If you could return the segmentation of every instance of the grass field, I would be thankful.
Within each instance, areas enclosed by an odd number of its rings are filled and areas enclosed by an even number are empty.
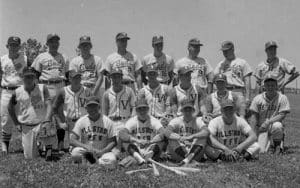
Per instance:
[[[275,156],[267,154],[261,155],[259,160],[251,162],[227,163],[203,163],[200,168],[201,172],[191,174],[187,176],[178,176],[170,172],[159,168],[161,175],[160,177],[154,177],[152,171],[143,172],[130,175],[126,175],[125,171],[132,169],[143,168],[141,167],[133,167],[129,169],[119,168],[115,170],[104,169],[103,167],[80,165],[72,164],[68,157],[64,157],[58,162],[46,162],[42,159],[34,160],[25,160],[22,153],[18,152],[20,145],[20,135],[15,135],[12,144],[12,152],[9,156],[0,158],[0,187],[83,187],[171,187],[169,188],[178,187],[300,187],[300,95],[288,95],[291,103],[292,112],[285,121],[287,134],[286,141],[287,150],[285,155],[281,156]]]

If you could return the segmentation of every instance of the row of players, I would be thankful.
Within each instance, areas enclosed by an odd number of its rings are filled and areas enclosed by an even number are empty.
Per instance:
[[[205,156],[214,160],[220,159],[234,161],[242,158],[251,159],[260,151],[265,152],[270,146],[276,152],[282,152],[284,133],[282,122],[286,115],[290,110],[289,103],[287,97],[279,92],[276,77],[271,75],[264,79],[265,91],[254,98],[250,107],[252,114],[249,125],[244,118],[245,110],[245,101],[242,95],[226,90],[227,80],[225,74],[218,74],[213,78],[218,90],[207,97],[200,87],[194,86],[191,82],[192,69],[185,67],[179,69],[179,84],[173,90],[158,82],[157,66],[147,70],[148,84],[139,93],[135,104],[135,95],[132,89],[122,84],[123,71],[119,70],[112,70],[110,77],[113,85],[104,94],[102,105],[99,98],[91,95],[87,88],[81,85],[81,73],[73,70],[69,74],[71,85],[64,87],[57,96],[52,107],[47,88],[41,84],[36,84],[37,74],[33,68],[25,68],[23,73],[24,85],[16,89],[11,98],[8,110],[15,124],[21,131],[25,157],[30,158],[37,155],[37,146],[36,137],[48,148],[55,144],[56,136],[50,129],[52,112],[58,125],[66,131],[66,139],[70,139],[70,144],[72,148],[71,154],[76,161],[80,161],[84,157],[95,163],[99,157],[98,163],[103,164],[115,165],[118,156],[123,147],[130,155],[120,162],[124,167],[136,162],[140,164],[145,162],[145,158],[151,157],[156,160],[161,157],[161,152],[165,151],[172,160],[185,164],[195,160],[200,160]],[[260,138],[261,133],[269,136]]]

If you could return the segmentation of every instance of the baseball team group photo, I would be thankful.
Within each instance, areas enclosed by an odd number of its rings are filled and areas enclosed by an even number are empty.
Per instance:
[[[142,39],[151,47],[147,55],[135,53],[130,44],[135,38],[131,31],[113,31],[113,38],[107,39],[115,45],[107,57],[100,56],[94,50],[95,46],[106,45],[93,38],[98,34],[83,34],[75,39],[76,45],[71,47],[75,55],[68,55],[61,50],[65,38],[53,27],[48,33],[44,33],[42,40],[12,32],[5,36],[5,52],[0,59],[0,120],[1,124],[0,147],[0,186],[7,187],[201,187],[295,187],[300,184],[299,109],[297,82],[299,71],[297,64],[281,53],[287,44],[281,45],[283,39],[271,38],[259,42],[262,47],[254,53],[263,54],[262,59],[255,64],[244,59],[235,39],[231,37],[226,38],[217,42],[218,49],[212,52],[223,58],[213,65],[201,52],[207,45],[199,34],[188,37],[181,46],[185,46],[184,56],[175,58],[167,53],[169,36],[162,32],[158,32]]]

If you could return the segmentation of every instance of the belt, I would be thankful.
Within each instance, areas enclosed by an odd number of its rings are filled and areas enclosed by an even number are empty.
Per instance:
[[[34,127],[38,125],[39,125],[39,123],[37,124],[22,124],[22,126]]]
[[[112,117],[108,117],[113,121],[118,121],[127,119],[127,117],[114,116],[110,116]]]
[[[226,88],[229,90],[240,89],[244,89],[244,87],[236,86],[227,86]]]
[[[63,80],[47,80],[49,81],[45,80],[40,80],[39,82],[43,84],[51,85],[52,84],[58,84],[63,82]]]
[[[10,90],[14,90],[18,88],[20,86],[1,86],[2,89]]]
[[[125,82],[123,79],[122,84],[127,85],[135,83],[134,82],[134,81],[129,80],[125,80]]]

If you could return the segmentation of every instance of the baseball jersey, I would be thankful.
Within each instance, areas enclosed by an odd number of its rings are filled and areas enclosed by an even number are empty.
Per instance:
[[[253,100],[250,106],[250,110],[259,114],[258,117],[258,123],[259,127],[263,122],[264,124],[265,120],[277,115],[282,112],[289,112],[290,110],[290,105],[287,97],[279,92],[277,92],[277,96],[272,100],[267,99],[266,96],[265,92],[256,96]]]
[[[192,78],[191,82],[194,84],[198,85],[202,88],[207,88],[208,84],[208,82],[207,78],[208,74],[213,72],[213,70],[211,66],[207,60],[201,57],[197,57],[197,58],[193,60],[187,57],[184,57],[176,62],[174,71],[177,75],[178,74],[178,70],[182,67],[187,67],[193,70],[192,75],[191,73]]]
[[[146,73],[147,69],[147,66],[151,66],[152,65],[156,67],[157,67],[158,73],[157,80],[162,83],[166,83],[170,80],[169,73],[169,72],[173,72],[174,68],[174,60],[168,55],[164,53],[159,57],[155,57],[153,53],[147,55],[142,59],[142,63],[143,69]]]
[[[49,95],[49,93],[45,85],[41,84],[37,84],[31,92],[29,93],[25,90],[23,85],[17,88],[13,94],[11,100],[12,100],[12,104],[16,105],[15,110],[16,108],[16,113],[18,120],[21,124],[25,124],[32,125],[41,123],[44,119],[46,115],[47,111],[47,106],[45,101],[50,100]]]
[[[269,63],[265,61],[260,63],[257,68],[255,74],[255,75],[260,81],[264,80],[266,76],[270,74],[275,77],[276,77],[278,82],[279,88],[284,83],[286,74],[292,74],[296,69],[295,65],[292,64],[292,63],[285,59],[281,58],[276,58],[270,63]]]
[[[182,115],[181,110],[181,106],[183,101],[189,100],[193,102],[194,104],[195,111],[195,115],[197,115],[199,113],[200,109],[200,103],[203,98],[204,100],[205,94],[205,92],[197,85],[192,85],[189,89],[185,90],[180,87],[180,84],[176,86],[175,87],[171,92],[170,103],[171,106],[176,105],[177,105],[177,112],[175,112],[177,116],[181,116]]]
[[[84,144],[87,144],[95,148],[100,150],[106,147],[109,143],[109,139],[113,138],[115,136],[113,130],[114,124],[107,116],[101,115],[99,119],[97,121],[93,121],[88,117],[90,116],[86,115],[82,117],[75,123],[74,129],[73,127],[72,133],[78,136],[79,136],[79,140]]]
[[[136,55],[132,53],[127,51],[125,55],[120,55],[120,54],[116,52],[108,56],[101,71],[105,70],[109,72],[110,73],[112,69],[121,69],[123,73],[123,80],[128,81],[135,81],[135,72],[141,69],[142,67],[141,62],[138,60]]]
[[[49,81],[65,80],[65,74],[68,69],[67,68],[69,63],[66,57],[60,53],[58,53],[54,58],[49,52],[46,52],[39,54],[34,61],[31,66],[36,70],[41,73],[40,80]]]
[[[168,86],[164,84],[159,84],[159,86],[154,89],[151,89],[148,84],[145,86],[140,90],[138,95],[141,96],[145,96],[150,108],[149,110],[150,114],[151,115],[159,119],[160,118],[165,117],[166,113],[167,114],[170,107],[170,96],[171,88]]]
[[[251,131],[252,130],[249,124],[242,118],[235,116],[233,123],[229,125],[225,124],[225,123],[222,116],[218,116],[210,121],[208,128],[211,134],[212,135],[221,143],[227,147],[231,149],[235,148],[236,147],[245,140],[245,135],[248,135]]]
[[[25,55],[19,54],[18,58],[13,60],[9,58],[9,54],[2,56],[0,60],[1,68],[2,75],[1,86],[12,87],[18,86],[22,85],[23,81],[21,77],[22,72],[24,67],[28,66],[27,65],[27,59]]]
[[[103,98],[103,108],[105,108],[106,112],[108,112],[107,116],[110,117],[122,117],[126,119],[130,117],[132,113],[132,109],[134,108],[136,99],[134,91],[130,88],[126,86],[123,86],[122,90],[120,92],[116,93],[113,89],[112,87],[105,91]]]
[[[87,59],[83,59],[82,56],[78,56],[71,60],[69,67],[69,70],[73,70],[78,71],[83,75],[81,76],[82,82],[81,80],[82,85],[87,86],[93,85],[94,86],[97,80],[100,73],[103,62],[101,58],[97,56],[93,55],[92,55]]]
[[[200,132],[203,128],[207,127],[203,121],[202,122],[202,117],[195,117],[191,120],[188,122],[185,121],[183,116],[179,116],[170,121],[168,125],[169,130],[180,135],[181,136],[189,136],[196,133]]]
[[[61,89],[58,93],[56,99],[55,98],[53,109],[58,109],[61,104],[63,104],[64,114],[67,119],[72,120],[77,119],[87,114],[85,106],[86,102],[86,99],[90,96],[92,96],[92,91],[86,87],[82,86],[78,92],[74,92],[71,90],[71,86],[70,85],[62,88]]]
[[[226,75],[227,81],[228,86],[242,87],[246,87],[245,86],[244,78],[252,74],[252,70],[249,64],[243,59],[239,58],[235,58],[234,60],[230,61],[226,60],[226,59],[222,61],[219,63],[218,64],[215,69],[214,72],[216,74],[222,73],[222,74]]]
[[[125,127],[129,132],[131,135],[139,139],[145,140],[149,141],[153,139],[154,135],[155,137],[163,127],[158,119],[154,118],[153,116],[149,116],[149,118],[144,122],[140,121],[137,116],[135,116],[131,118],[126,122]]]

